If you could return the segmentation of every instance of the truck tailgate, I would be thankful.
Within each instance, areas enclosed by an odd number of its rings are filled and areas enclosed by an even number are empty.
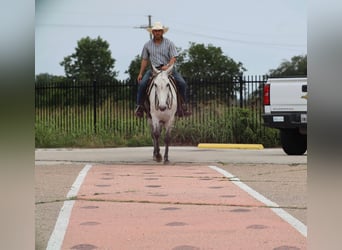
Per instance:
[[[270,104],[271,112],[303,111],[307,111],[307,79],[297,79],[299,78],[293,79],[285,78],[283,79],[273,79],[272,82],[271,87]],[[289,88],[289,84],[292,86]]]

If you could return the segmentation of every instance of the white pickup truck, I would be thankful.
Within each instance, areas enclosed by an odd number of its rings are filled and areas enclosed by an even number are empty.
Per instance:
[[[280,129],[280,139],[282,147],[286,154],[291,155],[301,155],[305,153],[307,149],[307,78],[269,78],[264,86],[263,98],[264,110],[263,118],[265,126]]]

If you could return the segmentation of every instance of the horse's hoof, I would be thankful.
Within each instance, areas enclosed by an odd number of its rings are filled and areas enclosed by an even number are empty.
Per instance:
[[[167,165],[171,162],[169,160],[164,160],[164,165]]]
[[[153,160],[159,162],[163,161],[162,160],[162,156],[161,155],[157,155],[153,157]]]

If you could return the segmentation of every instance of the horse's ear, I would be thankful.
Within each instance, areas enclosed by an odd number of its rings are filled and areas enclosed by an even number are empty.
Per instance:
[[[155,67],[152,65],[152,66],[153,71],[152,69],[153,73],[152,71],[153,75],[154,77],[157,73],[158,75],[159,70]]]
[[[172,72],[174,65],[173,63],[166,71],[168,75],[169,73],[169,76]]]

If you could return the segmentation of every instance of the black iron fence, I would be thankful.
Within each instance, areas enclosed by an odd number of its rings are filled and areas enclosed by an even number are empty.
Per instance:
[[[150,133],[145,119],[139,119],[134,116],[137,88],[137,83],[121,81],[114,82],[83,82],[35,83],[35,107],[36,125],[45,127],[55,131],[61,131],[65,133],[97,133],[105,131],[123,136],[130,136],[137,133]],[[213,122],[223,116],[230,116],[233,129],[235,120],[234,115],[238,114],[237,110],[247,110],[249,114],[247,121],[253,128],[262,126],[262,89],[266,80],[266,76],[240,76],[232,78],[212,79],[187,79],[189,107],[193,115],[184,119],[188,127],[207,124],[209,120]],[[235,129],[238,135],[240,124],[236,124]],[[239,141],[237,134],[236,137],[235,143]],[[261,127],[257,132],[262,133]]]

